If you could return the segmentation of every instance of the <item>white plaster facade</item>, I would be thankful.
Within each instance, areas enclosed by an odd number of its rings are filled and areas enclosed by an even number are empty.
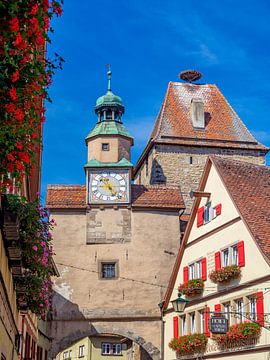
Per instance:
[[[210,313],[214,312],[216,303],[221,305],[221,311],[225,311],[224,304],[231,304],[230,325],[239,322],[236,301],[243,298],[245,312],[249,312],[251,298],[259,292],[263,292],[265,319],[260,338],[255,343],[228,349],[220,350],[215,341],[209,338],[206,352],[200,355],[202,359],[216,359],[220,358],[227,359],[269,359],[270,349],[270,323],[269,310],[270,306],[269,275],[269,265],[260,250],[244,220],[235,205],[212,161],[208,160],[204,175],[206,182],[204,188],[201,181],[200,190],[211,193],[210,200],[213,206],[222,203],[222,213],[211,221],[201,226],[197,227],[197,210],[208,202],[207,198],[203,197],[195,201],[190,221],[183,241],[184,251],[180,249],[178,261],[178,268],[175,282],[169,284],[173,289],[167,300],[168,305],[164,312],[165,329],[164,340],[164,359],[169,360],[176,359],[176,353],[167,346],[174,335],[173,317],[178,316],[179,322],[179,335],[182,335],[182,318],[186,316],[186,324],[185,335],[192,332],[190,314],[195,313],[196,323],[194,332],[203,332],[200,321],[200,312],[204,311],[206,307],[210,309]],[[215,266],[215,252],[231,246],[244,240],[245,258],[245,266],[241,267],[241,278],[230,282],[225,285],[215,285],[208,276]],[[202,258],[206,256],[207,270],[207,279],[204,283],[204,290],[202,294],[187,298],[192,301],[186,307],[183,313],[175,313],[170,302],[176,298],[178,293],[177,287],[183,283],[183,268],[193,262]],[[197,358],[197,355],[183,356],[182,359]]]

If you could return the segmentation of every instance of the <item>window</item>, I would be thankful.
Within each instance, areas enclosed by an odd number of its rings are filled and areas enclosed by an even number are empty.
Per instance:
[[[102,353],[103,355],[110,354],[110,344],[108,343],[102,343]]]
[[[84,345],[80,345],[82,346],[79,346],[79,352],[78,356],[81,357],[85,356],[84,355],[85,350],[85,346]]]
[[[232,247],[232,264],[234,265],[238,265],[238,246],[236,245]]]
[[[190,166],[192,163],[193,165],[193,160],[192,156],[190,156],[189,161]]]
[[[211,208],[211,204],[210,202],[206,204],[204,208],[204,223],[207,223],[213,219],[211,218],[210,217],[210,212],[211,214],[210,210]]]
[[[241,253],[239,256],[239,241],[238,244],[235,244],[221,251],[221,266],[223,267],[233,265],[239,265],[240,267],[240,257]]]
[[[225,317],[228,321],[228,325],[230,325],[230,319],[231,311],[231,307],[230,303],[226,303],[222,306],[224,306],[224,315]]]
[[[186,335],[186,316],[182,316],[181,319],[181,329],[182,335],[181,333],[182,337],[184,335]]]
[[[222,253],[221,261],[222,259],[222,267],[229,266],[230,261],[229,260],[229,248],[222,250],[221,255]]]
[[[121,350],[121,344],[113,344],[112,347],[112,353],[115,355],[120,355],[121,353],[122,348]]]
[[[195,265],[194,263],[190,265],[189,266],[189,280],[191,280],[195,279]]]
[[[251,297],[249,300],[249,304],[250,320],[251,320],[255,321],[256,319],[256,299],[255,297]]]
[[[198,279],[202,277],[202,261],[200,260],[189,265],[189,272],[188,270],[189,276],[188,280]]]
[[[104,278],[108,279],[109,278],[116,278],[116,263],[102,263],[101,266],[101,277]]]
[[[190,314],[190,326],[192,335],[194,333],[196,333],[196,318],[195,313],[196,312]]]
[[[200,311],[200,332],[203,333],[204,333],[205,329],[205,317],[204,310]]]
[[[63,354],[63,359],[68,359],[68,351],[65,351]]]
[[[72,350],[70,350],[69,353],[69,358],[72,358]]]
[[[202,263],[201,261],[197,261],[196,264],[196,270],[195,268],[196,272],[196,276],[197,278],[201,278],[202,276]]]
[[[239,323],[243,322],[243,299],[240,299],[236,301],[236,303],[237,323]]]
[[[102,151],[109,151],[109,143],[102,143]]]
[[[122,345],[119,343],[102,343],[102,355],[121,355],[122,351]]]

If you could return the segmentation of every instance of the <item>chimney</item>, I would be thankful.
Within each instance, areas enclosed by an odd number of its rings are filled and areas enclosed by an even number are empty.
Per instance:
[[[191,112],[192,124],[194,128],[203,129],[205,128],[205,122],[204,105],[203,100],[200,98],[193,98],[191,101]]]

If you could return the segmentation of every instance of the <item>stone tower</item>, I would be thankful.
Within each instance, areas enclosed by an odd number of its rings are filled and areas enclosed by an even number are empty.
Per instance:
[[[137,163],[134,171],[135,183],[149,185],[159,184],[168,186],[173,185],[180,186],[186,207],[185,215],[189,215],[193,201],[189,194],[191,190],[196,190],[200,180],[207,157],[212,154],[222,155],[231,158],[259,164],[265,164],[265,156],[269,149],[258,142],[249,131],[215,84],[198,84],[192,83],[170,82],[162,105],[150,137],[144,150]],[[195,71],[188,71],[181,73],[186,75],[199,74]]]
[[[132,166],[130,159],[130,149],[133,144],[133,139],[122,123],[124,108],[122,100],[111,91],[111,72],[108,71],[108,92],[97,100],[95,108],[97,123],[86,138],[87,148],[86,185],[48,185],[46,204],[57,224],[54,234],[55,259],[60,275],[55,281],[53,304],[53,311],[50,336],[54,338],[52,352],[52,356],[66,348],[72,343],[87,336],[100,336],[102,343],[109,344],[111,337],[105,338],[109,334],[129,339],[136,348],[136,360],[160,359],[162,326],[160,310],[158,304],[162,301],[180,243],[179,212],[184,212],[184,203],[178,187],[148,186],[131,184]],[[121,342],[115,348],[120,348]]]

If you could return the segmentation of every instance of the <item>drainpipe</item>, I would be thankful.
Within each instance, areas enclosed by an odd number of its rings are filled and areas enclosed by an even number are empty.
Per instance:
[[[165,300],[161,301],[158,305],[160,309],[161,319],[161,360],[164,360],[164,338],[165,322],[163,316],[163,309],[164,301]]]

